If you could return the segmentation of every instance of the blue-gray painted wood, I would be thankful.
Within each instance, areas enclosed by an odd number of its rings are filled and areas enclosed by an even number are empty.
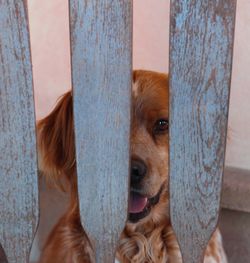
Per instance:
[[[109,0],[70,0],[71,37],[72,69],[72,78],[73,92],[77,166],[81,218],[83,225],[89,236],[95,250],[97,263],[107,263],[114,262],[116,244],[125,224],[127,215],[129,157],[130,106],[130,94],[132,69],[131,65],[132,55],[131,51],[132,39],[132,1],[122,0],[113,1]]]
[[[233,38],[236,1],[232,0],[227,1],[221,0],[190,1],[172,0],[171,5],[170,48],[170,178],[170,200],[171,220],[181,248],[184,263],[195,263],[202,262],[204,248],[216,226],[218,217],[221,186],[224,162],[228,111],[230,78],[232,62]]]
[[[37,174],[36,144],[35,135],[35,119],[33,98],[32,67],[31,67],[27,11],[26,0],[11,0],[9,1],[0,1],[0,111],[0,242],[5,251],[9,263],[21,263],[28,262],[29,253],[38,219],[38,197]]]

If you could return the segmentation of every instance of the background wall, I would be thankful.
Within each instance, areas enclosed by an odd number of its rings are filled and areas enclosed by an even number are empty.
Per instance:
[[[62,0],[29,0],[29,12],[34,80],[37,120],[49,113],[55,104],[56,99],[63,93],[71,88],[70,71],[70,56],[69,37],[68,14],[68,1]],[[236,28],[235,37],[234,58],[231,93],[229,122],[230,132],[227,153],[226,164],[250,169],[250,103],[248,102],[250,97],[250,76],[249,72],[250,64],[250,0],[239,0],[237,8]],[[134,0],[134,25],[133,56],[134,68],[140,68],[166,72],[168,71],[168,50],[169,8],[169,0]]]

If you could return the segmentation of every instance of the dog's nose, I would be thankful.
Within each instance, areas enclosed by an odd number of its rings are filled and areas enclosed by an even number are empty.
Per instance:
[[[145,164],[142,160],[136,160],[132,159],[131,164],[131,183],[132,185],[139,184],[140,182],[145,176],[147,172],[147,168]]]

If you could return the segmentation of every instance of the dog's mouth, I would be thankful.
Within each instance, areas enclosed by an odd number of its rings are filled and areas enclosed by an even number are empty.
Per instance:
[[[150,212],[152,207],[156,205],[159,202],[160,196],[163,190],[163,184],[159,191],[156,195],[150,198],[149,198],[138,193],[134,191],[131,191],[130,193],[129,208],[129,221],[133,223],[135,223],[147,216]]]

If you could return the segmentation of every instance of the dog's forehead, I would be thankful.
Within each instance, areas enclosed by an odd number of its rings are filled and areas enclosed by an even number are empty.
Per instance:
[[[164,110],[168,112],[169,95],[168,84],[168,78],[166,74],[159,73],[147,71],[138,71],[134,73],[134,80],[132,88],[133,103],[135,111],[145,112],[152,111],[164,111]]]

